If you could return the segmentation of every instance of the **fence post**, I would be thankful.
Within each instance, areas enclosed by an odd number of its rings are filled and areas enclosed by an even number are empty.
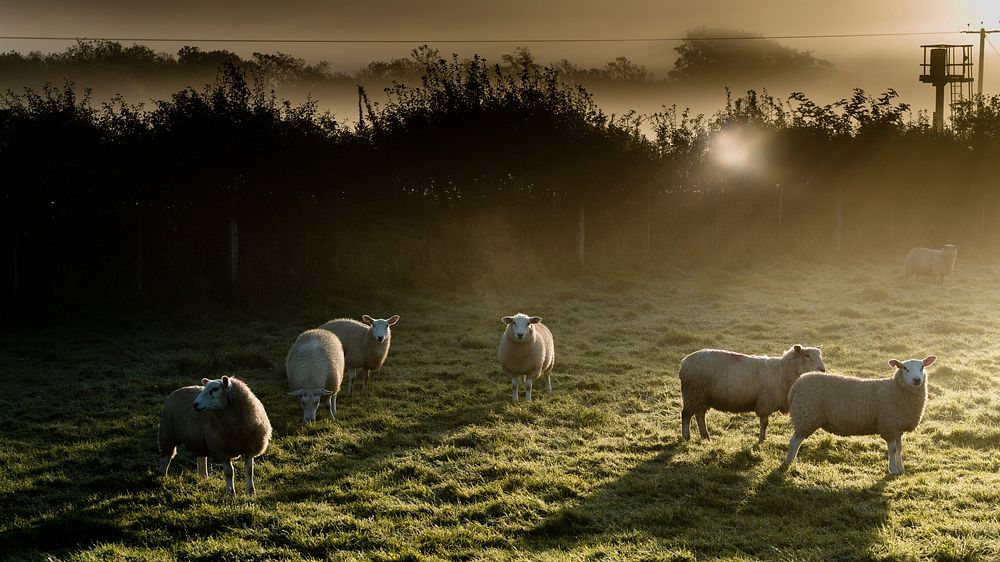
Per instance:
[[[229,259],[230,281],[234,284],[238,281],[239,261],[238,221],[236,216],[232,215],[229,221]]]
[[[721,239],[721,197],[724,191],[724,178],[720,182],[720,186],[716,193],[716,202],[715,239],[715,249],[717,253],[720,249]]]
[[[778,183],[776,185],[778,201],[777,217],[778,221],[778,233],[779,241],[783,240],[783,219],[782,215],[783,207],[783,201],[781,185],[782,184]]]
[[[835,248],[838,253],[841,251],[842,245],[842,223],[843,207],[842,186],[838,185],[837,195],[836,214],[835,243]]]
[[[341,202],[342,196],[342,192],[338,190],[335,211],[335,240],[334,263],[334,271],[335,275],[339,275],[340,271],[340,252],[341,248],[340,233]]]
[[[14,297],[17,298],[19,277],[19,230],[16,222],[15,221],[13,232],[14,236],[13,241],[13,284],[12,288]]]
[[[141,204],[137,210],[138,225],[137,240],[137,254],[136,277],[137,286],[140,291],[142,290],[143,264],[143,232],[142,209]]]
[[[577,257],[580,263],[585,263],[586,248],[585,229],[585,207],[581,204],[579,212],[577,235]]]
[[[891,204],[890,202],[889,217],[889,239],[891,248],[895,249],[896,245],[895,227],[894,220],[894,209],[895,205],[893,201]]]
[[[652,203],[653,196],[651,189],[647,189],[647,193],[646,234],[646,254],[651,255],[651,225]]]

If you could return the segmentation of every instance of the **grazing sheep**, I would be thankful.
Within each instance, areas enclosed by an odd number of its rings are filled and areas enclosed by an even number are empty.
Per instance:
[[[923,248],[913,248],[908,254],[905,260],[904,273],[904,279],[911,277],[929,276],[934,277],[939,286],[943,284],[943,278],[952,272],[957,254],[957,246],[948,244],[938,250]]]
[[[330,331],[319,329],[311,329],[300,334],[287,354],[285,364],[289,390],[288,394],[298,397],[303,410],[303,422],[315,421],[320,401],[326,404],[330,417],[334,418],[336,414],[336,401],[343,378],[344,368],[344,353],[340,340]]]
[[[386,359],[390,347],[391,333],[390,327],[401,318],[396,314],[387,319],[374,319],[367,315],[362,315],[364,323],[351,319],[344,318],[332,320],[319,327],[332,332],[340,339],[344,351],[345,367],[350,370],[347,393],[351,396],[353,389],[353,383],[359,369],[364,369],[363,390],[367,392],[370,374],[374,370],[379,370]]]
[[[682,395],[682,435],[685,440],[690,440],[690,417],[696,417],[701,438],[710,439],[705,417],[707,410],[711,408],[727,412],[756,412],[760,419],[759,443],[764,441],[770,414],[776,411],[788,413],[788,389],[804,372],[825,370],[820,349],[794,345],[781,357],[751,356],[724,350],[706,349],[692,353],[682,359],[679,372]]]
[[[513,402],[518,402],[518,381],[523,378],[526,390],[526,400],[531,402],[533,382],[540,377],[545,376],[547,392],[551,394],[551,373],[554,363],[554,342],[550,330],[541,323],[541,317],[519,313],[513,316],[506,316],[501,319],[507,325],[499,344],[498,356],[503,374],[511,378]]]
[[[234,377],[224,376],[220,379],[202,379],[202,386],[187,386],[172,392],[165,401],[158,434],[161,475],[166,476],[177,446],[182,445],[196,456],[200,476],[208,477],[207,461],[209,457],[222,462],[226,481],[226,492],[234,494],[232,459],[242,456],[244,460],[247,494],[255,494],[254,477],[254,458],[263,454],[268,446],[272,429],[264,407],[244,382]]]
[[[841,436],[878,434],[887,442],[889,472],[900,475],[903,471],[901,434],[915,429],[922,416],[927,394],[925,367],[932,365],[937,358],[933,354],[922,360],[914,359],[901,362],[894,359],[887,362],[897,370],[892,378],[878,379],[863,379],[829,374],[811,373],[802,376],[792,387],[789,394],[791,419],[794,430],[785,462],[786,467],[794,461],[802,441],[819,428]]]

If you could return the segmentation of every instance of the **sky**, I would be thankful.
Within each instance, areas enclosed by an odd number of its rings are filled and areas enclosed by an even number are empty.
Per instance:
[[[406,56],[412,47],[425,42],[447,54],[480,54],[493,61],[518,46],[528,46],[542,64],[564,58],[583,66],[599,66],[618,56],[626,56],[663,78],[674,63],[676,42],[530,43],[529,39],[598,39],[682,37],[687,30],[700,27],[723,27],[774,35],[809,35],[929,32],[978,29],[982,20],[988,29],[1000,28],[1000,0],[838,0],[621,0],[602,2],[588,0],[486,1],[478,0],[288,1],[162,0],[158,3],[134,0],[0,0],[0,36],[126,37],[204,39],[322,39],[403,41],[399,43],[310,44],[280,43],[143,42],[154,49],[174,53],[184,43],[207,49],[228,49],[245,56],[255,51],[282,51],[312,62],[329,61],[334,70],[354,71],[373,60]],[[928,107],[933,101],[932,87],[918,82],[923,43],[975,43],[978,57],[978,36],[951,33],[935,35],[779,40],[785,46],[812,51],[815,56],[832,62],[837,68],[837,87],[845,98],[854,86],[878,93],[892,86],[914,107]],[[20,41],[0,39],[0,51],[62,51],[71,41]],[[985,93],[1000,93],[1000,52],[987,44]],[[438,43],[444,40],[508,40],[512,42]],[[993,44],[1000,46],[999,34],[991,36]]]

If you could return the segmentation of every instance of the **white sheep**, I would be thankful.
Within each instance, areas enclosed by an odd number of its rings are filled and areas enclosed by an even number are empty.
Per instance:
[[[158,433],[161,475],[166,476],[177,446],[182,445],[196,456],[199,476],[208,477],[208,457],[223,462],[227,493],[234,494],[232,459],[242,456],[244,460],[247,494],[255,494],[254,477],[254,459],[265,452],[270,440],[272,428],[263,405],[244,382],[234,377],[224,376],[220,379],[202,379],[202,386],[188,386],[176,390],[169,395],[165,402]]]
[[[804,372],[825,370],[820,349],[795,345],[780,357],[752,356],[723,350],[705,349],[690,354],[682,359],[679,372],[682,396],[682,435],[685,440],[690,440],[690,417],[696,417],[701,438],[710,439],[705,417],[706,412],[711,408],[727,412],[756,412],[760,420],[759,442],[764,442],[770,414],[776,411],[788,413],[788,389]]]
[[[913,248],[906,257],[904,267],[904,279],[911,277],[930,276],[934,278],[939,285],[943,285],[943,278],[953,271],[957,253],[957,245],[947,244],[938,250],[926,248]]]
[[[545,376],[547,393],[552,394],[551,373],[554,363],[554,341],[550,330],[541,323],[541,317],[519,313],[513,316],[504,316],[501,321],[507,326],[499,342],[498,356],[503,374],[511,378],[513,402],[518,402],[518,387],[519,379],[524,379],[526,400],[532,401],[532,389],[534,381],[540,377]]]
[[[387,319],[374,319],[367,315],[362,315],[363,323],[352,319],[344,318],[330,320],[319,327],[332,332],[340,339],[344,351],[345,367],[350,370],[347,393],[351,396],[353,389],[353,383],[359,369],[364,369],[363,391],[367,391],[370,373],[381,368],[388,354],[391,341],[391,326],[397,323],[400,318],[397,314]]]
[[[310,329],[299,335],[287,354],[285,363],[289,394],[298,398],[303,410],[303,421],[308,422],[315,421],[320,401],[326,404],[331,419],[336,416],[336,401],[343,378],[345,361],[343,348],[339,339],[330,331],[319,329]]]
[[[922,416],[927,394],[925,367],[932,365],[937,357],[932,355],[922,360],[912,359],[900,362],[894,359],[887,362],[897,370],[892,378],[865,379],[822,373],[810,373],[802,376],[792,387],[789,394],[791,419],[794,430],[785,462],[786,467],[793,462],[803,440],[820,428],[840,436],[863,435],[879,435],[888,443],[888,469],[894,475],[904,472],[902,457],[902,433],[915,429]]]

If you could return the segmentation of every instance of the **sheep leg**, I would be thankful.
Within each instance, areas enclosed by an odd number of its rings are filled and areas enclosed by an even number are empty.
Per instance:
[[[786,466],[791,464],[795,459],[801,445],[802,441],[808,437],[808,435],[802,435],[795,431],[790,439],[788,452],[784,463]]]
[[[546,389],[548,394],[551,394],[552,392],[551,372],[550,372],[546,374]]]
[[[705,418],[707,409],[706,411],[697,412],[695,415],[701,439],[710,439],[710,435],[707,426],[706,420]]]
[[[371,372],[371,369],[365,369],[364,371],[363,384],[363,389],[362,387],[363,392],[368,393],[368,388],[369,380]]]
[[[356,368],[348,369],[347,392],[348,396],[353,394],[353,384],[356,372]]]
[[[255,495],[254,474],[254,457],[247,455],[245,461],[245,474],[246,488],[248,495]]]
[[[690,409],[685,406],[682,406],[681,423],[682,436],[684,440],[689,441],[690,439],[690,420],[694,413]]]
[[[166,476],[172,459],[176,453],[176,448],[172,448],[168,453],[160,457],[160,462],[159,466],[161,475]]]
[[[530,377],[526,377],[525,381],[526,391],[526,401],[532,401],[532,395],[533,381],[535,380]]]
[[[225,476],[226,486],[226,492],[230,495],[235,495],[233,477],[234,479],[234,470],[231,459],[225,459],[223,463],[223,471]]]
[[[203,478],[208,478],[208,457],[197,457],[197,467],[199,475]]]
[[[512,391],[512,399],[514,403],[518,402],[518,381],[517,377],[511,377]]]
[[[323,400],[326,404],[330,419],[334,418],[336,414],[336,394],[326,396]]]
[[[895,438],[896,448],[896,464],[899,471],[901,473],[905,472],[902,459],[902,445],[901,436]]]
[[[895,438],[886,439],[887,447],[888,467],[891,474],[896,475],[900,473],[900,471],[896,463],[896,458],[897,448]]]
[[[765,441],[766,433],[769,421],[769,414],[759,414],[760,422],[760,429],[758,443],[762,443]]]

